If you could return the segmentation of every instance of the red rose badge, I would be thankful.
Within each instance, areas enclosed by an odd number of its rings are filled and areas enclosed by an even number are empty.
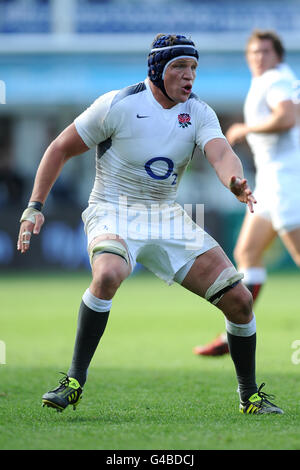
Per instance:
[[[183,114],[179,114],[178,117],[179,126],[183,128],[185,128],[191,125],[191,119],[190,115],[186,113],[181,113]]]

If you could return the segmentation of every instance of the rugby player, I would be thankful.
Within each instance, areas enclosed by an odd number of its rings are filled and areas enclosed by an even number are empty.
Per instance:
[[[263,253],[278,235],[281,239],[296,265],[300,267],[300,143],[299,128],[296,121],[297,109],[294,100],[296,77],[291,69],[284,61],[285,51],[281,40],[275,32],[255,30],[247,41],[246,56],[252,78],[251,85],[246,98],[244,108],[245,123],[234,123],[227,131],[226,136],[232,146],[246,138],[253,154],[256,170],[256,185],[254,195],[258,202],[256,206],[255,214],[246,213],[234,252],[234,256],[239,271],[244,272],[244,282],[250,291],[255,302],[267,276]],[[206,346],[198,346],[193,349],[196,355],[222,355],[229,352],[226,334],[222,333]]]
[[[282,410],[268,400],[268,396],[257,387],[255,365],[256,325],[252,307],[252,296],[241,282],[242,275],[238,273],[217,242],[195,223],[175,200],[179,182],[193,154],[196,144],[200,147],[221,181],[234,195],[252,211],[255,200],[244,176],[241,162],[228,143],[222,132],[215,112],[192,92],[198,61],[198,53],[193,42],[183,35],[158,35],[154,40],[148,59],[148,77],[140,83],[102,95],[52,142],[44,154],[37,172],[29,204],[22,215],[17,249],[24,253],[29,250],[31,233],[39,233],[44,220],[42,209],[51,188],[67,160],[92,148],[96,147],[96,175],[88,206],[82,214],[92,270],[92,280],[81,301],[73,356],[69,370],[56,388],[44,394],[42,400],[43,404],[61,411],[70,404],[77,408],[87,377],[88,367],[105,329],[114,296],[122,281],[130,275],[137,261],[169,284],[175,282],[216,305],[225,315],[232,357],[236,372],[240,395],[240,412],[245,413],[282,413]],[[166,219],[172,228],[168,237],[162,235]],[[144,223],[133,225],[137,207]],[[178,236],[178,228],[184,220],[185,230]]]

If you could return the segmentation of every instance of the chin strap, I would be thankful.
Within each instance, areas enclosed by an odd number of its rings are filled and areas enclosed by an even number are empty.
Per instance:
[[[163,93],[170,101],[174,102],[174,101],[167,93],[165,89],[164,82],[163,82],[161,87],[158,87]]]

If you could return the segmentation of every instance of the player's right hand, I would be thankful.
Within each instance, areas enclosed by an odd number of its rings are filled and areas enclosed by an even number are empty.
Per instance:
[[[20,220],[21,223],[18,237],[17,246],[17,250],[21,251],[21,253],[25,253],[29,250],[31,238],[32,233],[36,235],[40,233],[40,231],[45,219],[41,211],[28,207],[23,213]]]

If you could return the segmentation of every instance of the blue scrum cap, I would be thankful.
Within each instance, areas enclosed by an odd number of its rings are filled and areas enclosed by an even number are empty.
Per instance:
[[[164,76],[167,66],[174,60],[181,58],[193,58],[197,63],[199,56],[193,41],[182,35],[173,35],[169,34],[167,35],[161,35],[153,44],[150,52],[148,56],[148,74],[149,78],[156,86],[162,90],[165,95],[169,98],[165,91],[164,82]]]

